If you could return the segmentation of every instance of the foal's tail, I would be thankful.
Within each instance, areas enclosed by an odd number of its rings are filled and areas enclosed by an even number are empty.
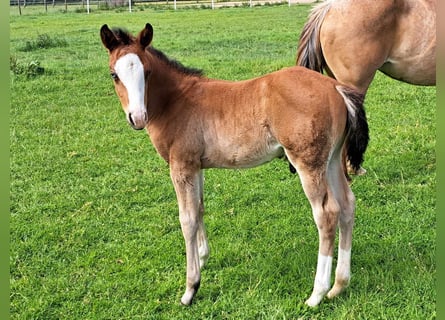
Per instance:
[[[346,148],[346,156],[352,168],[357,171],[364,160],[364,154],[367,148],[369,140],[369,130],[365,111],[363,103],[364,101],[364,95],[350,88],[339,85],[335,87],[340,94],[341,94],[345,102],[347,109],[347,125],[346,129],[347,133],[345,144]]]
[[[297,50],[297,59],[296,64],[316,71],[322,73],[324,68],[326,67],[326,63],[323,54],[320,41],[320,29],[326,14],[329,10],[331,6],[331,1],[326,1],[317,6],[312,10],[308,20],[304,26],[300,38]]]

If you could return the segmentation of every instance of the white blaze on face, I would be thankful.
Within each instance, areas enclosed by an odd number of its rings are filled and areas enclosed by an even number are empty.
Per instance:
[[[116,61],[115,67],[115,71],[123,85],[124,85],[127,91],[128,98],[127,117],[134,125],[138,130],[146,126],[147,117],[145,103],[145,82],[143,65],[138,56],[132,52],[123,56]]]

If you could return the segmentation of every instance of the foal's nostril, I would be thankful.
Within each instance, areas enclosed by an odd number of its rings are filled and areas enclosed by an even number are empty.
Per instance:
[[[133,121],[131,113],[128,114],[128,119],[131,125],[134,127],[135,125],[134,121]]]

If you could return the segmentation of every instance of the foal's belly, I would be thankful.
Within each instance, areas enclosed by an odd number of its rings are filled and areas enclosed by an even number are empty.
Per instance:
[[[264,142],[266,143],[242,144],[237,143],[233,144],[229,144],[215,145],[207,147],[205,152],[201,159],[202,168],[227,168],[231,169],[242,168],[249,168],[261,165],[274,159],[275,158],[284,156],[284,150],[280,144],[276,143]]]

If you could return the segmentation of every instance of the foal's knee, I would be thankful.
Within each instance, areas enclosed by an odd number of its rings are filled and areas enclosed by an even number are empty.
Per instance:
[[[197,217],[193,216],[194,215],[180,213],[180,217],[179,218],[181,227],[183,234],[183,235],[186,239],[186,241],[189,237],[196,236],[198,229],[198,222]]]

